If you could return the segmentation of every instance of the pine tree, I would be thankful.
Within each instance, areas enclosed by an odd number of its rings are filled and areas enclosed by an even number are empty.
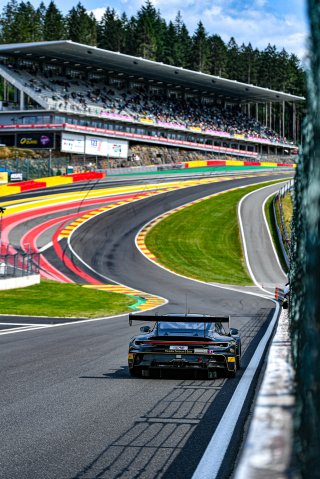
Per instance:
[[[42,39],[41,24],[39,16],[31,3],[22,1],[18,6],[15,21],[19,27],[19,31],[18,38],[15,38],[14,42],[29,42],[38,41]]]
[[[161,16],[159,10],[157,13],[157,17],[155,27],[155,31],[157,32],[156,37],[156,61],[160,62],[161,61],[165,63],[167,63],[164,58],[166,53],[167,43],[167,42],[171,43],[170,37],[169,39],[168,36],[168,28],[166,22]]]
[[[233,36],[230,40],[228,43],[227,48],[227,77],[231,79],[238,80],[240,75],[239,74],[239,48]]]
[[[67,20],[69,37],[72,41],[89,45],[97,45],[97,26],[95,18],[93,14],[88,14],[82,4],[80,2],[70,10],[67,16]]]
[[[265,87],[272,89],[276,81],[275,76],[274,68],[276,62],[277,50],[275,45],[273,46],[269,43],[266,49],[260,53],[258,72],[258,78],[260,86]]]
[[[18,8],[18,4],[17,0],[9,0],[7,4],[4,7],[1,14],[0,21],[1,43],[14,43],[19,41],[19,35],[20,31],[18,22],[17,21]]]
[[[120,18],[121,26],[121,38],[120,51],[125,53],[127,50],[128,37],[129,27],[129,21],[127,16],[125,12],[123,12]]]
[[[222,39],[219,35],[214,35],[209,37],[209,41],[211,57],[211,69],[210,73],[216,76],[225,77],[227,69],[228,53],[227,47]]]
[[[43,41],[44,37],[44,21],[46,13],[46,8],[43,2],[41,2],[35,13],[34,32],[34,41]]]
[[[50,41],[66,39],[67,38],[66,23],[64,18],[61,12],[57,8],[53,0],[51,1],[48,6],[44,19],[43,35],[45,41]]]
[[[175,32],[174,59],[174,65],[185,68],[191,68],[191,58],[192,54],[191,50],[192,46],[192,40],[189,33],[187,28],[182,19],[181,13],[182,12],[178,11],[174,24]]]
[[[197,28],[192,38],[192,69],[205,73],[210,73],[211,67],[210,50],[210,46],[207,33],[201,21],[199,21]]]
[[[150,0],[147,0],[145,4],[141,8],[138,12],[137,17],[136,40],[137,41],[136,45],[137,55],[151,60],[156,60],[157,56],[157,43],[158,37],[157,26],[159,26],[159,19],[158,14],[152,4]]]
[[[125,27],[124,35],[125,42],[124,53],[135,56],[138,56],[137,39],[136,30],[137,32],[137,19],[133,16],[132,16]]]
[[[166,34],[166,38],[164,44],[163,52],[162,61],[167,64],[178,66],[176,62],[176,53],[175,49],[177,42],[176,33],[174,24],[170,21],[167,30]]]
[[[253,84],[257,84],[257,62],[256,51],[252,47],[251,43],[247,44],[249,45],[242,44],[239,50],[239,74],[237,79],[245,83]]]
[[[123,37],[122,22],[119,18],[115,10],[108,7],[103,15],[101,20],[98,25],[98,46],[101,48],[112,51],[120,51],[123,44]]]

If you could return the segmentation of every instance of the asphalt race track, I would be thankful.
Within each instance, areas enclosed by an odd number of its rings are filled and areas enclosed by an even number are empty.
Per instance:
[[[275,304],[269,299],[182,278],[172,274],[152,263],[139,252],[134,243],[137,232],[153,218],[180,205],[226,189],[278,178],[288,178],[288,173],[274,175],[233,179],[169,191],[130,203],[95,216],[75,230],[68,240],[62,240],[63,255],[83,270],[82,283],[87,276],[101,283],[117,282],[167,299],[169,303],[156,310],[160,313],[186,311],[231,315],[233,326],[239,328],[242,336],[244,354],[241,369],[234,380],[221,378],[208,380],[184,374],[151,379],[129,377],[127,367],[127,349],[129,338],[138,331],[140,324],[129,328],[127,316],[87,321],[65,321],[40,318],[3,318],[0,333],[0,376],[1,380],[0,411],[1,442],[0,455],[0,477],[8,479],[135,479],[186,479],[191,478],[258,343],[273,316]],[[251,390],[234,433],[234,437],[218,475],[219,479],[229,478],[234,466],[254,390]],[[61,212],[52,211],[41,218],[31,218],[8,233],[9,240],[16,242],[31,229],[51,219],[53,223],[39,238],[41,245],[49,242]],[[62,262],[53,246],[48,245],[43,254],[55,269],[59,269],[71,280],[76,280],[76,273],[68,271],[67,262]],[[274,253],[266,242],[263,253],[266,259]],[[78,205],[68,210],[68,215],[81,210]],[[36,325],[23,330],[20,323]],[[10,328],[21,328],[9,335]],[[246,238],[249,250],[251,238]]]

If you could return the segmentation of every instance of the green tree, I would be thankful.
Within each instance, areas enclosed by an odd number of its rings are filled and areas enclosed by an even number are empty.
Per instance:
[[[255,84],[257,83],[257,73],[258,61],[257,50],[253,50],[251,43],[247,45],[242,44],[239,50],[239,71],[238,80],[246,83]]]
[[[227,45],[227,77],[231,79],[238,80],[239,78],[239,48],[233,36],[231,38]]]
[[[219,35],[212,35],[209,39],[210,50],[211,58],[211,69],[210,73],[216,76],[225,77],[227,69],[228,53],[227,47],[222,39]]]
[[[167,64],[178,66],[176,62],[176,50],[175,50],[177,42],[176,33],[174,24],[170,20],[166,33],[166,38],[164,44],[163,50],[162,61]]]
[[[146,2],[137,13],[136,42],[136,51],[138,56],[152,60],[157,60],[157,54],[159,38],[159,33],[156,28],[159,27],[160,21],[159,14],[153,6],[150,0],[147,0]]]
[[[175,36],[174,55],[175,57],[174,64],[181,67],[186,68],[191,68],[192,44],[192,40],[188,30],[182,19],[180,12],[178,12],[175,21],[174,25],[175,29]]]
[[[264,51],[260,52],[258,71],[258,80],[260,86],[265,87],[272,89],[275,82],[275,74],[274,69],[276,61],[277,54],[277,50],[275,45],[268,44],[267,48]]]
[[[192,38],[192,69],[206,73],[210,73],[211,67],[210,49],[210,45],[207,33],[201,21],[199,21],[197,28]]]
[[[34,35],[35,41],[43,41],[44,37],[44,21],[46,13],[46,7],[45,5],[42,1],[36,11],[35,18],[35,22],[34,31],[35,29]]]
[[[88,14],[82,4],[80,2],[70,10],[67,16],[67,21],[69,37],[72,41],[89,45],[97,45],[97,24],[95,19],[92,13]]]
[[[23,2],[23,1],[19,3],[16,13],[14,22],[19,26],[19,30],[18,37],[14,39],[14,42],[30,42],[42,40],[42,28],[41,24],[40,11],[38,12],[34,9],[33,5],[29,2]]]
[[[17,0],[9,0],[7,4],[3,8],[0,18],[0,37],[2,43],[14,43],[19,41],[19,35],[20,31],[19,26],[17,20],[18,8],[18,4]]]
[[[132,16],[129,21],[125,16],[125,19],[122,15],[122,19],[124,31],[124,53],[135,56],[137,56],[137,37],[136,33],[137,29],[137,19],[133,16]]]
[[[61,12],[57,8],[53,0],[49,4],[46,12],[44,18],[43,36],[45,41],[50,41],[66,39],[67,35],[66,26],[65,20]]]
[[[103,15],[101,20],[98,25],[97,33],[98,37],[98,43],[99,47],[107,50],[116,51],[121,51],[123,44],[123,39],[124,35],[123,28],[123,24],[121,20],[118,16],[115,10],[108,7]]]

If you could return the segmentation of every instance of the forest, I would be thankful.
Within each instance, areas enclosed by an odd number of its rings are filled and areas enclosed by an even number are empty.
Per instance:
[[[275,45],[268,44],[263,51],[253,47],[251,43],[239,45],[233,36],[226,44],[218,34],[208,34],[202,20],[198,24],[196,30],[191,34],[184,23],[181,13],[178,11],[174,21],[167,22],[149,0],[144,3],[134,16],[129,18],[124,11],[120,16],[113,8],[107,7],[103,16],[99,22],[80,2],[65,15],[58,9],[53,0],[47,6],[42,2],[37,9],[28,1],[9,0],[0,13],[0,44],[8,43],[68,40],[147,59],[260,86],[297,95],[306,96],[305,72],[300,60],[295,54],[289,53],[284,49],[279,50]]]

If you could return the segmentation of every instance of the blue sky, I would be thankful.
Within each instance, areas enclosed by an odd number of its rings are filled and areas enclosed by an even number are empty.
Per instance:
[[[227,42],[233,35],[239,44],[251,42],[253,46],[263,50],[269,43],[276,45],[280,51],[283,47],[288,51],[296,54],[303,60],[306,49],[306,40],[308,28],[306,17],[306,0],[162,0],[153,0],[154,6],[160,10],[161,14],[167,21],[174,20],[179,9],[191,35],[201,19],[208,33],[217,33]],[[125,11],[129,17],[135,14],[145,1],[141,0],[82,0],[81,2],[86,9],[93,12],[97,18],[101,18],[104,10],[108,6],[115,9],[120,14]],[[54,0],[57,6],[65,15],[79,0]],[[47,6],[50,0],[44,0]],[[40,3],[36,0],[34,4]]]

